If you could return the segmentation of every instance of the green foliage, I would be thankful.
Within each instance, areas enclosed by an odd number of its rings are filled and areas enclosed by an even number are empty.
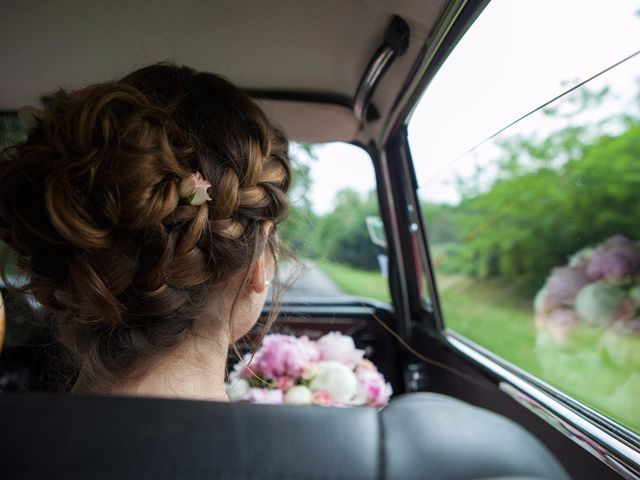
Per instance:
[[[26,140],[27,130],[20,120],[16,117],[4,115],[0,115],[0,152],[6,148],[16,144],[17,142]]]
[[[307,144],[296,144],[291,146],[290,153],[292,172],[292,183],[289,193],[291,204],[288,217],[279,228],[279,234],[284,244],[296,255],[311,258],[317,258],[316,246],[313,237],[308,234],[315,230],[318,220],[312,208],[308,195],[312,182],[310,175],[311,162],[316,161],[316,156],[312,146]]]
[[[383,253],[382,248],[373,244],[366,227],[366,217],[379,215],[377,199],[374,190],[363,196],[354,190],[346,189],[337,193],[334,210],[320,219],[317,239],[318,245],[322,245],[322,258],[365,270],[378,270],[377,254]]]
[[[640,120],[625,113],[591,127],[570,125],[543,138],[515,136],[498,144],[503,152],[494,164],[497,171],[491,184],[483,186],[481,171],[474,178],[458,181],[462,200],[458,205],[427,205],[424,210],[430,240],[434,245],[434,261],[442,273],[460,273],[483,278],[498,277],[518,282],[528,294],[537,289],[553,267],[565,264],[569,256],[584,247],[596,244],[615,234],[622,234],[634,239],[640,239],[640,223],[637,216],[640,197]],[[597,93],[582,92],[569,104],[573,113],[601,103],[610,93],[606,89]],[[543,113],[547,116],[565,116],[559,109],[549,109]],[[603,130],[602,125],[615,122],[616,129]],[[618,130],[616,134],[602,133]]]
[[[383,253],[382,248],[374,245],[371,240],[366,226],[366,217],[380,215],[375,189],[364,196],[353,190],[346,189],[337,193],[332,211],[321,216],[314,212],[308,194],[312,181],[310,175],[310,163],[317,160],[313,146],[295,144],[291,150],[293,170],[293,185],[290,193],[291,205],[289,216],[280,228],[280,235],[285,245],[297,256],[317,260],[327,260],[366,270],[378,270],[377,254]]]
[[[336,196],[333,212],[322,215],[315,214],[312,209],[294,205],[288,218],[281,228],[283,242],[298,256],[313,259],[327,260],[366,270],[379,270],[377,255],[383,253],[383,249],[372,243],[366,225],[366,217],[380,215],[375,190],[364,196],[353,190],[346,189],[339,192]]]
[[[570,158],[560,169],[543,167],[497,180],[487,192],[464,200],[459,207],[458,224],[461,229],[465,245],[478,255],[480,265],[475,273],[481,276],[501,275],[510,278],[521,278],[533,285],[542,282],[552,267],[566,263],[568,256],[585,246],[597,243],[614,234],[622,234],[635,239],[640,238],[640,224],[635,214],[640,196],[640,124],[615,137],[603,136],[583,148],[582,154],[574,157],[570,152],[578,148],[569,142],[565,151]],[[552,160],[556,144],[547,140],[537,154]],[[562,131],[558,136],[566,138],[567,131]]]
[[[460,240],[459,230],[455,218],[457,211],[454,206],[447,204],[432,204],[424,202],[421,207],[427,227],[427,232],[430,243],[438,244],[450,242],[456,242]]]

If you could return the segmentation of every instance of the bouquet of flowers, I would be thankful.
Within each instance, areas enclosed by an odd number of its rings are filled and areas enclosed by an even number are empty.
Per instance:
[[[536,325],[540,331],[546,331],[558,343],[562,343],[576,327],[583,326],[616,335],[635,336],[640,335],[640,245],[624,236],[618,235],[610,238],[595,248],[586,248],[573,255],[566,266],[554,268],[545,284],[535,297],[534,304]]]
[[[271,334],[266,336],[261,347],[254,355],[248,354],[230,371],[227,389],[230,401],[271,404],[313,404],[325,406],[344,406],[371,405],[379,408],[387,403],[392,392],[391,388],[374,364],[364,358],[364,351],[356,348],[353,339],[338,332],[332,332],[314,341],[305,336],[299,338],[287,335]]]

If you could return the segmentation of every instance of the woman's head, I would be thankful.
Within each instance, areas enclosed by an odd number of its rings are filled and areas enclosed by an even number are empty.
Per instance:
[[[286,215],[290,173],[286,140],[244,92],[217,75],[196,72],[188,68],[161,64],[143,68],[116,82],[99,84],[71,93],[60,91],[52,97],[46,112],[31,131],[27,140],[4,153],[0,167],[0,236],[17,254],[19,264],[30,280],[24,288],[51,312],[59,338],[74,354],[89,382],[100,386],[136,372],[149,359],[177,346],[192,330],[195,322],[206,318],[221,334],[236,337],[245,332],[257,318],[278,250],[276,227]],[[198,172],[211,184],[209,200],[196,207],[180,196],[180,182]],[[238,309],[243,311],[241,326],[231,318]]]

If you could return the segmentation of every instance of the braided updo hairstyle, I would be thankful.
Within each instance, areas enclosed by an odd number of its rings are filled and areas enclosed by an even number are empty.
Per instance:
[[[25,274],[26,284],[15,287],[33,296],[51,315],[53,328],[62,344],[67,347],[89,383],[97,387],[108,385],[136,370],[145,360],[179,345],[206,307],[208,298],[241,271],[246,285],[250,267],[266,245],[276,257],[278,249],[275,227],[266,239],[261,224],[271,220],[275,226],[285,218],[290,175],[287,141],[246,94],[221,77],[179,66],[156,64],[136,71],[118,81],[99,84],[77,92],[57,91],[25,142],[3,152],[0,162],[0,237],[16,254],[19,269]],[[179,184],[193,172],[200,172],[211,184],[211,200],[196,207],[179,198]]]

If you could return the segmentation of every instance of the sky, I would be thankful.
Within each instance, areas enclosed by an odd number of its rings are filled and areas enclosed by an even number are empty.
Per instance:
[[[412,115],[409,125],[409,135],[421,196],[430,201],[456,202],[459,197],[451,180],[454,175],[471,176],[474,171],[472,155],[461,156],[466,152],[508,124],[571,87],[640,50],[640,17],[634,13],[640,10],[640,0],[493,0],[465,35],[427,89]],[[316,147],[318,160],[311,163],[313,186],[309,194],[316,211],[320,213],[330,211],[335,193],[344,188],[353,188],[361,192],[369,191],[375,184],[373,169],[367,154],[355,146],[343,144],[327,144]],[[623,108],[637,88],[633,80],[640,76],[640,55],[588,85],[593,88],[610,84],[618,98],[616,108]],[[510,129],[509,133],[529,133],[540,131],[540,113]],[[477,151],[475,157],[489,149],[486,145]]]

